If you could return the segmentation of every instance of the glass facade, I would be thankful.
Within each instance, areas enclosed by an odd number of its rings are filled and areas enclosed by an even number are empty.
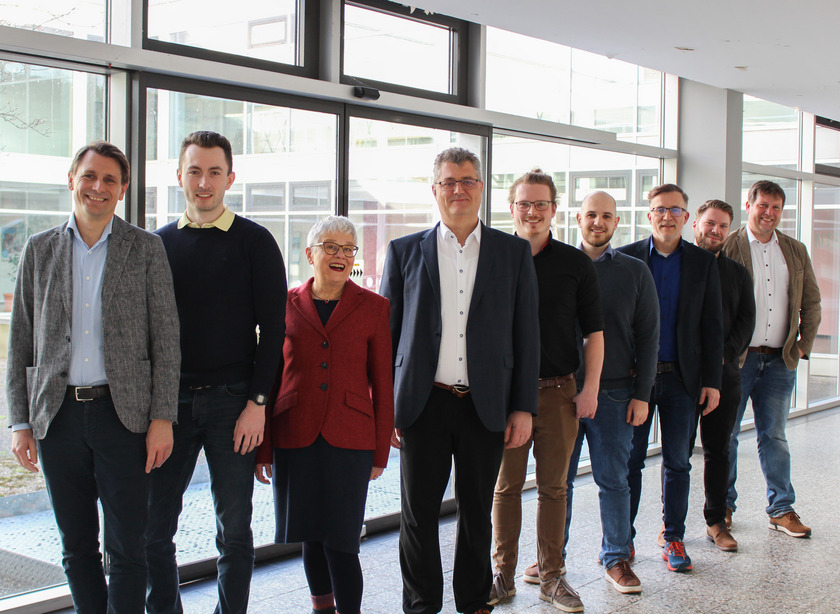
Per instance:
[[[550,121],[614,132],[620,140],[659,146],[661,141],[662,110],[661,106],[663,79],[660,72],[550,42],[495,28],[487,27],[487,68],[486,93],[488,109]],[[519,92],[520,84],[530,84]]]
[[[312,274],[304,255],[307,231],[318,217],[333,213],[347,214],[358,227],[360,248],[353,279],[364,287],[377,290],[389,240],[434,225],[438,215],[430,186],[434,155],[454,144],[474,150],[486,162],[483,221],[512,232],[507,190],[516,177],[536,166],[553,175],[560,196],[553,232],[558,239],[577,245],[575,212],[588,192],[604,189],[616,198],[620,222],[613,244],[623,245],[649,235],[647,192],[656,184],[677,179],[664,144],[664,116],[673,117],[676,100],[665,91],[665,73],[486,26],[486,47],[460,48],[461,29],[377,0],[261,3],[247,0],[222,13],[194,0],[83,0],[70,6],[56,0],[0,1],[0,25],[88,41],[117,57],[124,49],[113,46],[134,39],[129,71],[94,57],[87,63],[33,42],[32,56],[42,57],[45,65],[23,62],[0,44],[0,288],[12,291],[21,249],[29,235],[65,221],[72,207],[65,176],[74,151],[94,138],[126,139],[128,152],[146,152],[133,162],[135,201],[126,200],[126,217],[152,230],[178,219],[186,205],[176,175],[181,139],[193,130],[216,130],[233,142],[236,180],[225,201],[231,209],[268,227],[284,253],[290,285],[300,284]],[[794,406],[798,412],[835,403],[840,395],[840,245],[840,180],[819,168],[840,166],[840,133],[828,126],[808,124],[809,114],[767,101],[744,96],[742,204],[751,183],[763,177],[779,182],[788,194],[781,229],[808,244],[823,299],[823,318],[810,361],[800,367]],[[6,578],[0,569],[0,597],[63,582],[60,546],[40,476],[23,473],[8,452],[8,431],[4,428],[0,440],[0,549],[38,561],[39,573]],[[200,466],[181,520],[178,561],[185,564],[214,556],[212,506],[206,474]],[[398,453],[393,454],[387,473],[370,487],[368,518],[397,513],[400,505]],[[487,102],[467,110],[440,104],[427,110],[404,96],[461,94],[458,75],[474,77]],[[304,58],[303,23],[315,6],[344,16],[340,34],[321,32],[314,48],[321,56]],[[351,98],[344,86],[354,80],[392,84],[400,94],[379,107]],[[272,543],[274,532],[270,489],[256,487],[254,535],[259,545]],[[301,67],[306,60],[327,69],[314,80],[280,75],[265,62]],[[591,145],[564,141],[566,125],[603,131],[604,137]],[[188,74],[159,43],[177,45],[197,74]],[[133,37],[124,36],[131,16],[145,13],[147,29],[133,23]],[[518,83],[540,83],[540,88],[517,92]],[[236,57],[255,60],[247,70],[236,64]],[[195,80],[173,86],[173,74]]]

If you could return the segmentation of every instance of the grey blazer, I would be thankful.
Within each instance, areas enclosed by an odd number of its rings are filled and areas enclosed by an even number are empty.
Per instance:
[[[114,217],[104,271],[102,293],[102,319],[105,369],[113,401],[120,420],[132,432],[145,432],[151,419],[176,420],[180,362],[179,325],[170,269],[162,243],[159,237]],[[30,422],[35,439],[42,439],[59,409],[66,392],[71,353],[72,281],[72,259],[73,237],[66,224],[32,236],[24,248],[15,290],[9,338],[7,369],[7,393],[10,424]]]

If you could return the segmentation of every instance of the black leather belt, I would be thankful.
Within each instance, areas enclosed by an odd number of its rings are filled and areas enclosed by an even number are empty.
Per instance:
[[[766,346],[750,346],[748,349],[749,352],[763,354],[782,354],[782,348],[778,348]]]
[[[68,386],[66,394],[74,398],[75,400],[80,402],[89,401],[99,398],[110,396],[110,389],[108,384],[102,384],[104,385],[90,386]]]
[[[538,385],[539,389],[553,388],[557,388],[567,383],[572,382],[576,379],[574,373],[563,376],[544,378],[540,378]]]
[[[470,392],[469,386],[459,385],[449,385],[442,383],[438,382],[434,382],[434,386],[450,392],[459,398],[466,397]]]
[[[677,368],[678,362],[657,362],[657,374],[664,373],[674,372]]]

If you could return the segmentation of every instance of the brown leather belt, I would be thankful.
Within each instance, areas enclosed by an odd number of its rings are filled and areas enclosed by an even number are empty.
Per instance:
[[[782,354],[782,348],[777,348],[766,346],[750,346],[748,349],[749,352],[763,354]]]
[[[575,375],[573,373],[562,376],[545,378],[540,378],[538,385],[539,389],[556,388],[575,380]]]
[[[664,373],[674,372],[677,368],[677,362],[657,362],[657,374]]]
[[[470,394],[470,390],[469,386],[459,385],[449,385],[439,382],[434,382],[434,386],[450,392],[454,395],[459,398],[464,398]]]
[[[66,392],[67,396],[73,397],[77,401],[81,402],[90,401],[99,398],[110,396],[110,389],[108,384],[102,384],[104,385],[90,386],[68,386]]]

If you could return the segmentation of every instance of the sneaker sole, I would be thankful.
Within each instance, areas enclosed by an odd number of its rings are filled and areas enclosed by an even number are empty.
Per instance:
[[[541,600],[549,603],[556,608],[562,611],[571,613],[578,612],[583,612],[585,607],[581,606],[566,606],[556,601],[550,596],[545,595],[541,592],[539,596]]]
[[[506,595],[502,597],[488,600],[486,605],[496,605],[509,599],[516,595],[516,591],[515,587],[510,589]]]
[[[608,575],[605,575],[605,579],[612,585],[615,590],[623,594],[636,593],[640,593],[642,589],[641,585],[633,586],[627,586],[621,585]]]
[[[782,532],[792,537],[797,538],[803,538],[811,536],[811,531],[803,532],[794,532],[780,525],[772,523],[769,523],[769,529],[777,531]]]

